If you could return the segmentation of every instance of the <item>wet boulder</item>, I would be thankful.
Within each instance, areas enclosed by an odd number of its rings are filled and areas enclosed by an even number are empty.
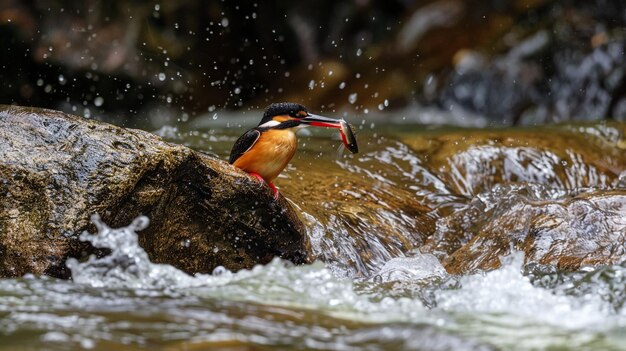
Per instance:
[[[179,145],[167,143],[147,132],[123,128],[54,111],[14,106],[0,106],[0,277],[20,276],[29,273],[68,277],[65,261],[69,257],[81,258],[98,251],[77,239],[83,230],[94,230],[89,221],[91,214],[99,214],[105,222],[113,227],[126,225],[139,215],[147,215],[151,220],[150,226],[140,233],[140,242],[153,262],[168,263],[187,272],[210,272],[219,265],[231,270],[249,268],[258,263],[266,263],[277,255],[299,264],[308,261],[308,244],[302,224],[284,198],[273,201],[270,189],[222,161]]]
[[[500,258],[514,250],[523,250],[526,264],[547,266],[563,270],[575,270],[584,265],[616,264],[626,260],[626,237],[624,231],[626,212],[626,125],[614,122],[606,123],[552,126],[509,130],[464,130],[430,134],[417,138],[405,139],[426,161],[426,165],[455,192],[464,197],[450,213],[439,218],[436,230],[419,249],[423,252],[433,253],[441,260],[449,273],[460,274],[499,268]]]
[[[431,241],[436,252],[449,251],[451,255],[445,255],[443,263],[449,273],[460,274],[500,268],[500,258],[515,250],[522,250],[525,255],[525,263],[549,267],[560,270],[576,270],[585,265],[597,265],[618,264],[626,260],[625,238],[626,216],[626,190],[595,190],[576,195],[550,191],[540,186],[527,184],[500,185],[442,222],[440,232]]]
[[[332,152],[338,141],[332,141],[325,137],[312,140],[302,137],[302,145],[292,163],[291,168],[277,183],[292,202],[302,210],[309,234],[313,254],[322,261],[338,276],[365,278],[375,273],[391,259],[408,255],[419,247],[435,231],[437,216],[436,207],[455,199],[441,182],[434,178],[432,174],[419,166],[420,161],[410,149],[400,143],[383,138],[377,143],[368,143],[368,136],[362,136],[359,154],[336,154]]]
[[[400,257],[417,248],[435,229],[436,218],[431,208],[421,203],[410,190],[397,189],[390,185],[379,187],[373,187],[372,182],[362,178],[361,174],[341,173],[320,169],[319,172],[308,172],[307,176],[313,177],[316,185],[309,190],[303,189],[299,193],[291,192],[290,199],[300,205],[306,213],[313,216],[305,219],[309,232],[313,254],[328,265],[338,276],[357,277],[367,277],[375,272],[391,258]]]
[[[542,184],[555,189],[572,191],[582,187],[608,187],[615,186],[626,169],[626,125],[618,122],[605,122],[596,124],[562,125],[551,125],[529,128],[475,130],[471,129],[452,131],[436,131],[415,136],[409,134],[401,136],[402,141],[406,143],[422,158],[426,161],[424,165],[456,193],[470,198],[499,184],[519,182]]]

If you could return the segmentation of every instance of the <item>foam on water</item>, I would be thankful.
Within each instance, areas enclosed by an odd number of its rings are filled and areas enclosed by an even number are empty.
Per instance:
[[[92,219],[98,230],[97,234],[82,233],[80,239],[84,241],[90,241],[95,247],[111,249],[111,255],[101,258],[91,257],[85,262],[80,263],[74,259],[69,259],[67,263],[72,272],[72,278],[77,283],[95,287],[170,290],[196,288],[193,293],[202,296],[217,297],[237,301],[248,301],[278,305],[315,309],[324,308],[333,316],[359,314],[370,321],[381,320],[406,319],[405,309],[409,308],[418,315],[425,309],[419,301],[405,299],[400,301],[357,294],[350,280],[337,278],[320,262],[307,266],[295,267],[289,263],[276,258],[266,266],[257,266],[250,270],[244,270],[233,273],[221,267],[216,268],[212,275],[200,274],[191,276],[167,264],[157,264],[150,262],[147,253],[139,246],[136,231],[146,228],[149,222],[146,217],[139,217],[127,227],[112,230],[95,215]]]
[[[438,308],[448,311],[482,314],[487,313],[505,315],[513,315],[530,323],[546,324],[568,329],[579,329],[583,328],[602,329],[625,322],[620,318],[607,319],[612,316],[619,317],[610,303],[604,300],[600,294],[590,294],[582,296],[571,296],[563,293],[562,285],[549,289],[533,285],[529,277],[521,274],[523,254],[518,251],[504,259],[502,268],[484,274],[462,277],[459,282],[460,289],[441,290],[437,292]]]
[[[98,258],[92,255],[86,262],[79,262],[75,259],[71,258],[66,261],[72,273],[72,278],[76,283],[89,285],[95,287],[149,289],[162,289],[176,287],[185,287],[203,284],[199,279],[190,276],[172,266],[165,264],[157,264],[151,263],[146,252],[139,245],[136,232],[145,228],[150,224],[148,218],[143,216],[136,218],[129,226],[116,229],[112,229],[102,222],[98,216],[94,215],[91,220],[98,229],[98,233],[93,235],[85,232],[80,235],[80,241],[89,241],[94,247],[112,249],[111,254],[102,258]]]
[[[625,287],[623,283],[619,286],[613,285],[611,280],[601,282],[588,279],[590,273],[560,274],[553,273],[544,276],[550,283],[543,287],[530,277],[522,274],[523,254],[517,251],[508,257],[504,258],[502,267],[494,271],[460,278],[457,288],[439,290],[435,292],[438,305],[435,309],[457,316],[449,327],[465,335],[471,335],[489,343],[508,349],[599,349],[616,350],[623,349],[626,326],[626,314],[622,305],[610,296],[622,295]],[[624,273],[626,268],[615,265],[612,269]],[[590,271],[603,271],[605,268],[590,269]]]
[[[443,280],[449,277],[444,268],[434,255],[430,254],[418,254],[412,257],[399,257],[388,260],[380,270],[373,278],[375,282],[383,282],[406,281],[412,282],[426,280]]]
[[[619,266],[584,271],[570,276],[551,274],[538,278],[522,274],[523,258],[520,252],[504,259],[500,269],[482,274],[460,277],[450,277],[434,256],[424,254],[390,259],[376,274],[359,282],[337,277],[321,262],[303,266],[294,266],[277,258],[268,265],[233,273],[221,268],[216,269],[212,275],[191,276],[169,265],[151,263],[146,253],[138,244],[136,231],[147,227],[148,219],[140,217],[127,227],[116,229],[109,228],[96,217],[94,221],[99,231],[96,235],[85,233],[80,237],[98,247],[112,249],[111,255],[101,258],[92,257],[86,262],[67,260],[75,283],[98,288],[183,293],[197,298],[250,303],[299,310],[310,310],[332,317],[364,323],[408,323],[415,326],[428,325],[438,330],[501,346],[527,349],[566,346],[579,347],[593,345],[612,347],[623,340],[619,337],[626,328],[626,317],[623,300],[624,280],[614,279],[626,274],[626,268]],[[408,291],[408,295],[398,295],[380,286],[396,282]],[[420,294],[427,290],[432,290],[433,302],[425,305]],[[608,280],[619,284],[602,283],[606,275],[610,276]],[[545,277],[552,277],[553,283],[547,285]]]

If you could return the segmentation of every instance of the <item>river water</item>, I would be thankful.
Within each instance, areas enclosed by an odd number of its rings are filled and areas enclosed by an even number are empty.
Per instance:
[[[149,219],[140,217],[127,227],[111,229],[94,217],[99,233],[82,234],[82,239],[112,250],[111,256],[80,262],[68,260],[73,279],[68,281],[45,277],[26,276],[18,279],[0,279],[0,350],[72,350],[76,349],[113,350],[277,350],[317,349],[322,350],[585,350],[625,350],[626,342],[626,264],[582,268],[574,272],[563,272],[549,267],[524,265],[522,253],[515,251],[500,258],[501,268],[457,276],[448,274],[440,262],[440,255],[418,251],[419,241],[415,219],[408,208],[415,200],[439,211],[434,216],[460,211],[473,195],[486,202],[512,200],[454,191],[422,164],[422,160],[404,140],[407,134],[420,133],[423,127],[378,128],[368,122],[361,125],[359,135],[361,154],[353,155],[338,149],[339,141],[330,131],[317,131],[300,138],[299,153],[276,185],[300,212],[319,260],[311,265],[295,266],[279,259],[247,271],[233,273],[219,267],[211,274],[190,276],[169,265],[151,263],[136,241]],[[210,128],[199,124],[187,130],[167,127],[157,131],[167,139],[224,158],[242,128]],[[591,167],[586,167],[585,181],[604,190],[619,187],[621,183],[589,176]],[[538,186],[549,187],[547,197],[558,198],[559,192],[575,190],[546,181]]]

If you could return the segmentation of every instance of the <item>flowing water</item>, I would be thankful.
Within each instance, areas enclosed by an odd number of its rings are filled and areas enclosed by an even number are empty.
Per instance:
[[[124,228],[112,229],[95,217],[98,233],[83,233],[80,239],[111,250],[111,255],[82,262],[68,260],[73,280],[29,276],[0,280],[0,350],[72,350],[77,348],[100,350],[200,350],[273,350],[277,349],[362,350],[429,350],[560,349],[626,350],[626,265],[614,264],[563,272],[549,265],[525,264],[523,254],[514,250],[500,257],[500,268],[463,275],[448,275],[437,248],[428,253],[419,249],[424,243],[424,221],[436,224],[435,237],[444,238],[451,221],[476,221],[472,214],[479,210],[496,218],[491,209],[509,210],[520,206],[529,211],[553,204],[565,205],[564,195],[573,192],[609,191],[623,187],[623,179],[602,176],[594,167],[566,167],[572,172],[560,174],[553,169],[557,155],[514,154],[519,164],[509,164],[507,177],[529,176],[528,184],[481,189],[480,180],[460,173],[445,181],[425,164],[423,156],[403,140],[421,131],[408,126],[372,130],[365,124],[358,136],[362,152],[355,156],[337,150],[338,140],[330,137],[331,132],[319,131],[300,139],[299,154],[276,183],[282,192],[302,213],[318,262],[298,267],[277,258],[268,265],[234,273],[219,267],[211,274],[191,276],[169,265],[151,263],[136,238],[150,221],[142,216]],[[164,138],[225,158],[240,129],[195,127],[189,132],[170,127],[158,131]],[[624,235],[623,206],[615,212],[589,219],[600,223],[610,219],[620,235]],[[533,172],[527,173],[524,157],[535,158]],[[498,151],[482,148],[472,151],[495,157]],[[415,210],[428,205],[429,211]],[[459,154],[458,158],[478,156]]]

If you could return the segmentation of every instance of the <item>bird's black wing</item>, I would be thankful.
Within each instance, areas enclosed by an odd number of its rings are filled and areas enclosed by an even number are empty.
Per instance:
[[[260,136],[261,132],[255,129],[251,129],[238,138],[233,147],[231,151],[229,159],[229,163],[232,164],[242,155],[246,152],[256,143]]]

